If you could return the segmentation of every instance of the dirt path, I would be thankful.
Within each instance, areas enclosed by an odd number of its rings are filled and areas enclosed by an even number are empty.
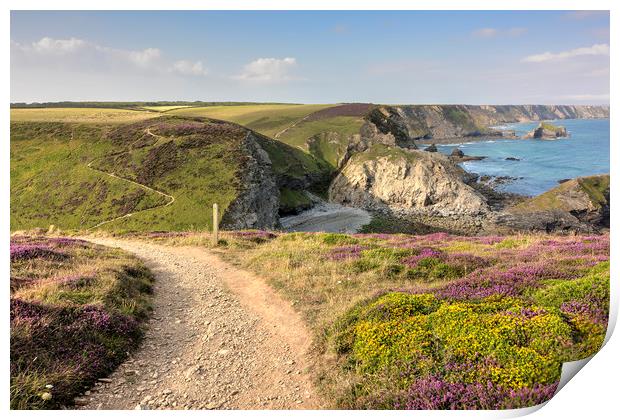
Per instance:
[[[96,243],[122,248],[140,257],[155,274],[154,309],[143,344],[108,378],[104,378],[80,401],[85,409],[272,409],[320,408],[322,404],[314,391],[306,371],[308,365],[305,357],[310,343],[310,336],[298,314],[260,278],[231,266],[207,250],[194,247],[169,247],[136,241],[94,238],[84,238]]]
[[[135,214],[146,211],[149,211],[169,206],[175,202],[175,198],[173,196],[127,178],[121,177],[113,173],[109,173],[92,167],[93,163],[102,158],[97,158],[88,163],[87,167],[92,170],[111,177],[133,184],[146,190],[161,195],[169,200],[164,204],[133,212],[103,221],[89,228],[89,230],[95,229],[106,224],[125,218],[131,217]],[[155,134],[150,131],[148,127],[145,132],[158,140],[164,137]],[[118,155],[130,152],[128,150],[112,154],[114,155]],[[73,132],[72,137],[73,139]]]

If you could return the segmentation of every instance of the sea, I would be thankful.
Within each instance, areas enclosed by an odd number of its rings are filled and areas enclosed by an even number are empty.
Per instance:
[[[500,190],[531,196],[537,195],[558,185],[558,180],[610,172],[610,128],[609,119],[568,119],[548,121],[552,124],[566,127],[569,133],[568,137],[555,140],[495,139],[465,143],[437,145],[438,151],[449,155],[457,145],[467,156],[486,156],[485,160],[464,162],[460,164],[465,170],[482,175],[514,177],[518,179],[496,187]],[[506,124],[496,128],[515,130],[517,135],[521,137],[536,127],[540,122]],[[520,160],[505,160],[510,157]]]

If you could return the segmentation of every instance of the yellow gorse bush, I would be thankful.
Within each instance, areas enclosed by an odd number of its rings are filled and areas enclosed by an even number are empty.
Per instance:
[[[433,295],[415,295],[404,293],[388,293],[367,304],[362,310],[358,308],[352,332],[352,348],[351,357],[354,365],[361,374],[374,374],[381,371],[397,369],[404,372],[401,377],[409,372],[419,374],[423,371],[442,374],[454,381],[466,383],[491,381],[498,385],[516,389],[537,384],[549,384],[557,381],[560,373],[560,363],[565,347],[571,343],[571,328],[559,313],[553,313],[538,307],[530,307],[526,309],[513,299],[493,299],[476,303],[455,303],[438,301]],[[449,369],[450,366],[458,366],[458,369]]]

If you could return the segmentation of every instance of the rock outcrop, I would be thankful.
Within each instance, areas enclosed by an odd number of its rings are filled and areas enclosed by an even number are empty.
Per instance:
[[[245,155],[245,162],[241,174],[241,190],[236,198],[228,207],[222,219],[222,227],[226,229],[273,229],[279,225],[279,218],[278,214],[280,202],[280,193],[272,167],[272,163],[267,152],[261,146],[255,133],[249,130],[242,145],[242,150]]]
[[[554,140],[559,138],[568,137],[568,133],[565,127],[557,126],[544,122],[541,122],[536,128],[525,135],[524,138],[529,139],[547,139]]]
[[[354,154],[332,183],[329,190],[329,200],[337,203],[358,207],[400,218],[422,220],[427,224],[453,231],[466,232],[475,231],[481,227],[484,217],[490,210],[484,196],[465,182],[468,174],[444,156],[439,154],[374,144],[363,152]]]
[[[558,233],[571,232],[590,233],[608,229],[610,221],[609,208],[610,180],[609,175],[598,175],[569,180],[546,192],[509,208],[504,212],[498,215],[495,220],[496,230],[505,231],[541,231]]]

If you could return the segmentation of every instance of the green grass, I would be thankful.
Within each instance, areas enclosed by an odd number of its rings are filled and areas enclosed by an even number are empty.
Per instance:
[[[603,316],[608,312],[609,266],[606,261],[591,268],[590,257],[594,263],[608,257],[607,237],[601,236],[601,246],[584,237],[529,235],[500,238],[471,238],[438,234],[429,236],[316,234],[294,233],[251,247],[235,247],[224,251],[224,256],[264,277],[295,306],[315,334],[314,353],[315,378],[321,390],[341,408],[392,408],[406,396],[406,391],[420,378],[439,375],[445,382],[466,384],[491,382],[497,389],[531,392],[536,403],[549,396],[546,392],[536,394],[537,385],[553,389],[559,376],[561,362],[586,357],[599,349],[606,331],[599,321],[564,308],[563,304],[586,302]],[[517,292],[458,298],[459,288],[448,288],[479,272],[486,272],[475,292],[493,287],[493,279],[513,269],[527,272],[533,266],[555,267],[549,274],[539,273],[539,279]],[[422,249],[434,249],[438,256],[412,260]],[[528,402],[500,400],[491,404],[517,408]],[[452,368],[448,366],[470,363],[475,368]],[[582,244],[584,251],[575,251],[572,247]]]
[[[10,222],[11,230],[39,227],[47,228],[51,224],[64,228],[88,228],[103,220],[119,216],[129,211],[135,211],[163,204],[162,197],[120,180],[105,176],[86,167],[91,160],[116,150],[113,145],[102,138],[108,127],[103,125],[35,122],[20,122],[11,124],[11,172],[10,199],[11,205]]]
[[[233,122],[243,125],[269,137],[273,137],[278,133],[297,121],[310,114],[319,110],[332,106],[333,105],[311,105],[277,104],[254,104],[250,105],[196,107],[168,111],[169,114],[194,117],[205,117],[224,120]]]
[[[401,159],[403,158],[409,161],[413,161],[419,157],[420,152],[413,150],[408,150],[398,147],[394,147],[382,144],[372,144],[371,146],[362,152],[355,154],[351,159],[355,162],[361,162],[383,158],[387,158],[391,160]]]
[[[585,192],[595,206],[600,207],[608,204],[610,181],[610,175],[598,175],[580,178],[565,182],[554,188],[539,195],[518,204],[511,208],[517,212],[559,210],[571,211],[573,209],[561,198],[574,189],[581,190]]]
[[[556,132],[561,129],[561,127],[553,125],[553,124],[546,122],[541,122],[540,125],[544,130],[548,130],[554,132]]]
[[[468,132],[474,132],[478,130],[482,130],[484,129],[478,126],[473,118],[470,113],[458,108],[458,106],[442,106],[443,113],[446,119],[455,125]]]
[[[312,206],[312,201],[308,197],[308,196],[301,191],[296,190],[292,190],[288,188],[282,188],[280,191],[280,209],[279,211],[281,215],[293,214],[297,212],[297,210],[304,209],[308,208]]]
[[[610,187],[610,175],[603,175],[601,176],[595,176],[579,178],[577,182],[590,198],[595,205],[600,207],[608,204]]]
[[[306,140],[319,134],[328,133],[337,133],[339,136],[346,137],[358,134],[361,127],[364,122],[363,118],[346,116],[332,117],[309,121],[304,121],[296,125],[281,135],[279,139],[289,144],[303,148],[307,148]]]
[[[319,193],[327,189],[333,173],[333,168],[325,161],[318,159],[298,148],[290,146],[282,142],[265,137],[259,139],[261,147],[269,154],[273,169],[277,176],[281,179],[283,184],[288,185],[294,184],[299,185],[306,185],[308,189]]]
[[[210,228],[212,203],[217,202],[223,212],[236,196],[239,187],[238,174],[241,163],[240,145],[246,130],[234,126],[215,124],[211,133],[207,122],[203,134],[161,138],[157,142],[144,134],[147,127],[155,127],[162,119],[143,121],[127,125],[105,125],[77,123],[21,122],[12,123],[11,138],[11,230],[48,227],[51,223],[62,229],[86,229],[100,222],[132,212],[133,216],[103,226],[110,230],[179,230],[193,228],[206,229]],[[167,198],[122,180],[113,178],[88,168],[87,164],[92,161],[94,168],[139,182],[174,196],[177,202],[169,206],[140,212],[169,202]]]

